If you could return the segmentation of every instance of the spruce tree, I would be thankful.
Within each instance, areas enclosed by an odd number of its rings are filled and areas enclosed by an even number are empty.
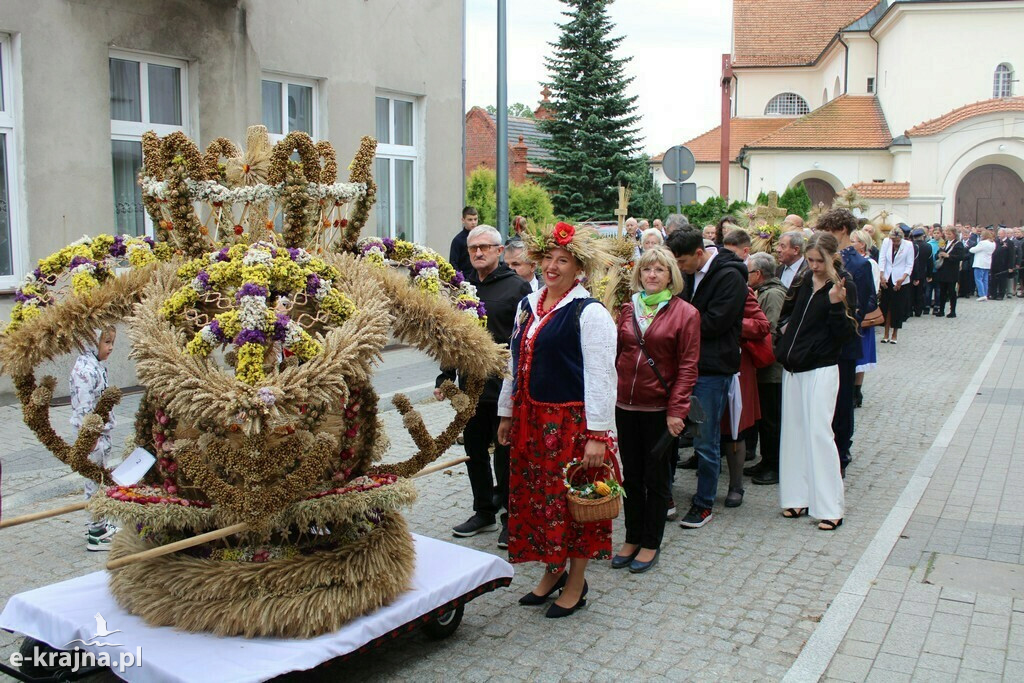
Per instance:
[[[558,43],[551,43],[555,53],[544,61],[552,78],[548,86],[552,92],[549,108],[553,118],[539,121],[539,127],[551,137],[540,142],[553,155],[543,163],[551,171],[543,180],[549,190],[557,214],[575,219],[610,218],[617,203],[617,184],[629,184],[631,174],[637,171],[638,134],[635,96],[627,96],[626,88],[633,79],[625,75],[625,66],[631,58],[616,59],[613,53],[624,37],[609,37],[613,27],[606,10],[612,0],[560,0],[569,7],[563,13],[570,21],[560,25],[561,33]]]

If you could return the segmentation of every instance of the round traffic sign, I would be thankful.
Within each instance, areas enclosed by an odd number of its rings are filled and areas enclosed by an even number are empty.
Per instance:
[[[682,182],[688,180],[695,168],[695,159],[693,153],[686,147],[682,145],[678,145],[669,149],[663,157],[662,166],[663,171],[668,178],[675,182]]]

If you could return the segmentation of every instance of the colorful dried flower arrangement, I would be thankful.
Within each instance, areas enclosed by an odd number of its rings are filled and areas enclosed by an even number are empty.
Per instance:
[[[152,238],[102,234],[95,237],[83,237],[38,262],[37,267],[26,275],[20,287],[16,289],[10,323],[4,331],[10,333],[17,329],[21,324],[38,316],[45,307],[53,305],[57,300],[54,289],[62,278],[70,276],[72,294],[84,294],[98,287],[116,273],[117,269],[125,266],[140,267],[159,261],[168,261],[173,255],[173,251],[167,243],[156,243]]]
[[[612,497],[626,497],[625,490],[620,483],[611,477],[580,483],[572,481],[573,470],[582,463],[578,460],[573,460],[567,464],[564,470],[563,484],[568,491],[577,497],[588,500],[597,500]]]
[[[255,385],[264,378],[264,358],[276,342],[304,363],[320,353],[321,346],[303,326],[279,309],[279,305],[298,295],[315,304],[315,315],[320,314],[332,326],[340,325],[355,313],[355,304],[333,284],[341,277],[337,269],[312,256],[302,248],[282,248],[268,241],[250,245],[238,244],[224,248],[187,263],[178,270],[177,277],[187,283],[172,294],[162,305],[161,314],[168,320],[183,325],[187,312],[209,301],[235,300],[237,306],[215,315],[197,331],[187,345],[185,353],[206,357],[218,346],[237,346],[236,377],[247,384]]]
[[[486,327],[486,311],[484,305],[477,296],[475,286],[465,280],[463,274],[455,269],[450,263],[434,250],[407,241],[373,236],[360,240],[357,245],[358,253],[365,259],[380,266],[395,265],[408,268],[413,282],[420,290],[440,296],[443,290],[445,296],[450,299],[458,310],[464,311],[478,320],[482,326]]]

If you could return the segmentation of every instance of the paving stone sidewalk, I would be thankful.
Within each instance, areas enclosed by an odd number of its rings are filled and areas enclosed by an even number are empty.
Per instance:
[[[1024,681],[1024,462],[1020,446],[1024,424],[1024,315],[1016,316],[949,442],[922,462],[914,479],[928,480],[915,509],[865,598],[825,676],[828,681]]]
[[[518,607],[516,597],[529,590],[540,575],[537,566],[519,565],[511,588],[482,596],[468,605],[462,626],[452,638],[439,644],[415,633],[376,651],[290,678],[297,680],[612,680],[628,676],[648,680],[779,680],[787,674],[860,559],[875,538],[978,367],[979,361],[1018,303],[964,301],[956,321],[927,317],[908,322],[897,346],[879,345],[879,367],[866,378],[864,407],[858,411],[853,461],[846,482],[846,524],[835,533],[818,532],[809,520],[784,520],[779,514],[776,487],[748,486],[743,506],[734,510],[716,507],[714,520],[701,530],[685,530],[672,523],[667,529],[660,564],[647,575],[633,575],[597,565],[589,574],[591,596],[588,608],[566,620],[546,620],[540,610]],[[84,518],[73,515],[0,531],[0,555],[7,559],[0,575],[0,598],[102,568],[104,559],[85,552],[80,534]],[[413,531],[497,554],[495,533],[454,541],[449,530],[471,514],[468,479],[462,466],[419,480],[420,498],[407,516]],[[384,414],[394,454],[414,450],[396,412]],[[451,414],[444,404],[424,404],[421,409],[429,430],[438,432]],[[676,501],[687,501],[696,488],[693,472],[679,472],[674,492]],[[17,513],[53,507],[64,499],[22,500]],[[0,632],[0,657],[16,649],[18,637]],[[8,495],[19,495],[9,484],[6,446],[0,446],[4,462],[5,516]],[[984,466],[976,464],[978,499],[983,499]],[[922,565],[905,560],[906,585]],[[1024,374],[1002,387],[1024,393]],[[1007,513],[996,526],[1022,526]],[[621,519],[615,524],[615,543],[622,542]],[[889,572],[900,569],[887,567],[880,581],[896,581]],[[1013,473],[1008,469],[1004,482],[1009,492]],[[942,372],[936,372],[936,356],[943,356]],[[723,476],[720,501],[728,484]],[[17,427],[0,414],[13,432]]]

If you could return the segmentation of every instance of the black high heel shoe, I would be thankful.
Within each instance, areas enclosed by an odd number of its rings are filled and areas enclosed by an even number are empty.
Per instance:
[[[555,603],[551,605],[545,614],[546,618],[560,618],[572,615],[576,611],[586,605],[586,601],[585,597],[589,587],[585,579],[583,590],[580,597],[576,604],[568,608],[562,607]]]
[[[563,571],[562,575],[549,592],[543,595],[537,595],[531,591],[519,599],[519,604],[525,606],[534,606],[544,604],[555,591],[559,591],[565,587],[567,579],[567,571]]]

